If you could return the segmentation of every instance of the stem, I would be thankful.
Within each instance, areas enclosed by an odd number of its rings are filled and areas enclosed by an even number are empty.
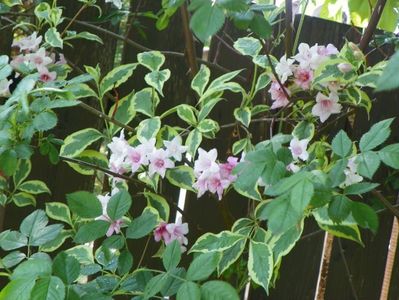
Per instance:
[[[149,235],[148,237],[144,248],[140,259],[138,264],[137,269],[140,268],[141,264],[142,264],[146,251],[148,247],[151,236]]]
[[[316,291],[314,299],[317,300],[324,300],[327,281],[329,266],[331,255],[334,237],[333,235],[327,232],[325,232],[324,240],[323,244],[323,248],[320,265],[317,284]]]
[[[353,277],[350,271],[348,263],[345,255],[344,250],[342,246],[341,238],[339,238],[337,239],[340,252],[344,265],[348,278],[348,279],[352,292],[353,299],[357,300],[359,299],[354,285],[353,279],[352,279]]]
[[[187,56],[188,63],[190,70],[191,77],[194,78],[195,74],[198,72],[198,68],[196,52],[195,45],[192,33],[189,27],[189,15],[186,2],[185,1],[181,7],[180,6],[180,11],[182,19],[183,31],[185,42],[185,48]]]
[[[80,7],[80,8],[64,29],[61,34],[61,38],[62,37],[64,36],[66,32],[70,27],[76,20],[78,16],[82,13],[85,8],[87,8],[88,5],[85,3],[84,5]]]
[[[391,204],[381,193],[381,192],[376,190],[372,190],[371,192],[377,199],[381,201],[384,206],[390,211],[393,213],[396,218],[399,218],[399,212],[396,208],[396,207]]]
[[[305,17],[305,13],[309,2],[309,0],[306,0],[306,2],[302,11],[302,12],[300,20],[297,31],[296,32],[294,44],[292,50],[292,55],[295,55],[295,52],[298,46],[300,34],[302,30],[303,25]]]
[[[362,52],[364,52],[370,41],[375,31],[382,14],[384,7],[386,3],[386,0],[378,0],[376,4],[372,14],[368,25],[364,32],[359,44],[359,47]]]
[[[292,32],[293,34],[292,23],[293,14],[292,7],[292,0],[285,0],[285,52],[288,59],[289,56],[292,52]]]

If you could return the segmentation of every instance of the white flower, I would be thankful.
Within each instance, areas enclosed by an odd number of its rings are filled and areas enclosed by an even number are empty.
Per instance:
[[[130,146],[129,145],[125,138],[124,134],[124,130],[121,130],[120,135],[119,137],[114,137],[112,138],[112,142],[107,145],[108,147],[111,151],[111,156],[120,157],[122,157],[121,161],[122,160],[124,160]]]
[[[50,72],[46,67],[42,66],[38,65],[40,66],[37,66],[37,69],[39,73],[39,80],[43,82],[51,82],[55,80],[57,76],[57,73],[53,71],[54,72]]]
[[[39,66],[43,67],[51,63],[52,63],[52,59],[50,57],[46,56],[46,52],[44,48],[40,48],[37,52],[30,54],[26,55],[27,59],[31,62],[38,68]]]
[[[287,171],[289,171],[293,173],[297,173],[300,169],[300,167],[294,163],[293,162],[291,163],[290,164],[286,166]]]
[[[143,137],[140,137],[139,140],[141,144],[136,148],[139,148],[141,152],[141,153],[145,154],[145,156],[147,160],[144,164],[148,164],[148,160],[149,160],[151,155],[156,149],[155,145],[156,143],[156,139],[154,138],[147,139]]]
[[[122,0],[105,0],[106,3],[110,2],[119,9],[123,8],[122,7]]]
[[[142,165],[146,165],[148,164],[148,160],[145,154],[140,146],[136,147],[129,147],[127,151],[125,162],[130,166],[132,174],[133,173],[135,173]]]
[[[23,50],[30,51],[36,51],[38,48],[42,40],[42,36],[37,37],[37,32],[33,32],[32,35],[23,38],[18,41],[13,42],[12,46],[17,47],[19,47],[20,51],[25,51]]]
[[[166,169],[173,168],[175,165],[173,161],[168,158],[168,153],[163,149],[159,149],[155,151],[150,155],[149,174],[149,176],[153,176],[156,172],[157,173],[163,178],[165,175]]]
[[[281,57],[280,62],[276,64],[275,70],[278,75],[280,76],[281,82],[281,83],[285,83],[288,78],[289,75],[290,77],[293,73],[293,71],[292,71],[294,59],[288,59],[287,60],[286,55],[285,55]]]
[[[344,173],[346,177],[344,183],[340,186],[343,187],[348,186],[363,181],[363,177],[358,174],[357,171],[357,165],[355,161],[355,157],[353,157],[348,160],[347,168],[344,171]]]
[[[309,155],[307,151],[307,148],[309,141],[310,140],[306,139],[298,140],[297,138],[293,138],[290,142],[290,144],[289,148],[291,152],[294,159],[295,160],[297,160],[299,158],[304,161],[305,161],[308,159]]]
[[[173,138],[172,141],[163,141],[164,144],[166,148],[166,150],[169,156],[174,158],[177,161],[181,161],[182,159],[182,154],[186,152],[187,150],[187,146],[182,146],[181,144],[182,142],[180,136],[177,136]]]
[[[339,99],[337,94],[333,92],[330,93],[328,97],[323,94],[319,92],[316,97],[316,103],[313,107],[312,110],[312,114],[319,117],[321,122],[323,123],[324,122],[329,118],[331,114],[336,114],[341,112],[342,107],[338,102]]]
[[[9,86],[11,85],[13,81],[11,80],[3,79],[1,80],[0,81],[0,97],[6,97],[10,96]]]
[[[216,149],[212,149],[208,152],[201,148],[199,148],[198,151],[198,157],[196,161],[194,163],[194,172],[198,178],[200,176],[201,172],[207,171],[212,173],[219,172],[219,167],[217,163],[216,162],[217,155],[217,151]]]

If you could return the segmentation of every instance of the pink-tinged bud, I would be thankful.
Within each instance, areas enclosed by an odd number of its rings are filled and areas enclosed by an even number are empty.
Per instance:
[[[338,68],[342,73],[346,73],[350,72],[353,68],[351,64],[347,63],[340,63],[339,65],[338,63]]]
[[[363,59],[363,54],[360,50],[356,50],[355,52],[354,50],[354,54],[353,52],[355,58],[359,60]]]

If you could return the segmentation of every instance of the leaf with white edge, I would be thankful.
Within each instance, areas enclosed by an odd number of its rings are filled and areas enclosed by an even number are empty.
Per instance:
[[[207,282],[201,286],[200,291],[201,289],[201,299],[208,300],[238,300],[240,299],[238,295],[236,290],[229,284],[227,282],[215,280],[212,280]]]
[[[185,104],[181,104],[177,106],[177,113],[180,119],[181,119],[190,125],[195,126],[197,123],[197,119],[196,114],[198,113],[196,109],[193,107],[189,105]]]
[[[252,241],[250,241],[249,254],[248,265],[248,269],[249,275],[253,281],[257,284],[261,285],[265,290],[268,295],[268,292],[270,280],[272,276],[273,270],[273,253],[269,245]]]
[[[364,152],[371,150],[372,150],[387,140],[391,133],[390,126],[394,120],[395,119],[391,118],[379,122],[373,125],[368,132],[363,135],[360,140],[359,145],[361,151]]]
[[[27,300],[31,300],[31,292],[35,284],[35,278],[31,277],[25,277],[27,278],[22,278],[15,280],[13,280],[10,282],[1,290],[0,295],[0,299],[3,300],[10,299]]]
[[[21,184],[18,188],[19,190],[32,194],[37,194],[46,193],[51,194],[50,190],[49,189],[45,183],[39,180],[29,180],[31,181],[26,181]]]
[[[126,232],[126,237],[130,239],[138,239],[143,237],[147,235],[153,231],[155,227],[159,224],[159,216],[157,210],[151,207],[146,207],[143,211],[141,215],[133,220],[130,224]]]
[[[28,205],[36,206],[36,200],[34,196],[30,194],[23,192],[21,192],[14,194],[11,199],[13,199],[12,200],[16,206],[21,207],[30,206]]]
[[[20,248],[26,246],[28,242],[27,236],[17,231],[6,231],[4,232],[3,232],[1,237],[0,240],[0,246],[3,250],[8,251]]]
[[[204,43],[221,28],[224,23],[225,19],[224,13],[222,9],[216,5],[212,5],[211,2],[205,1],[201,6],[201,7],[194,12],[190,20],[190,27],[193,31],[196,36]]]
[[[13,177],[14,186],[17,187],[18,187],[21,182],[26,179],[29,174],[30,174],[32,166],[30,160],[22,159],[18,161],[17,167],[15,173]]]
[[[61,230],[61,231],[54,239],[39,246],[39,251],[44,252],[53,252],[63,245],[63,244],[67,238],[72,238],[73,236],[73,230]]]
[[[201,97],[209,81],[210,75],[210,71],[208,67],[206,65],[202,64],[199,71],[198,72],[193,79],[191,83],[191,88]]]
[[[222,75],[211,82],[206,92],[200,100],[203,99],[206,94],[208,95],[217,91],[222,91],[226,89],[226,85],[228,82],[230,80],[237,76],[242,70],[235,70],[237,71],[232,71],[228,73]]]
[[[378,151],[378,154],[382,162],[390,167],[394,168],[395,169],[399,169],[399,142],[395,144],[389,145]]]
[[[220,252],[210,252],[208,253],[203,253],[197,256],[191,263],[187,271],[186,278],[188,280],[195,281],[199,281],[207,279],[215,270],[218,264],[220,257]]]
[[[157,194],[149,192],[144,192],[144,196],[146,197],[147,201],[147,205],[154,208],[158,211],[159,216],[163,221],[168,222],[170,213],[170,208],[168,203],[165,198]],[[190,170],[192,171],[191,167]]]
[[[89,150],[85,150],[76,156],[75,155],[75,159],[83,161],[103,168],[108,169],[108,164],[109,166],[108,160],[106,155],[98,151],[87,149]],[[80,174],[85,175],[92,175],[96,172],[95,171],[92,167],[87,167],[80,164],[73,163],[69,162],[67,162],[70,167]]]
[[[105,93],[120,86],[122,84],[126,82],[132,75],[137,66],[137,63],[130,63],[132,64],[127,64],[121,65],[117,67],[112,70],[101,80],[100,87],[100,94],[101,98],[103,97]]]
[[[346,133],[342,130],[340,130],[337,135],[336,135],[332,141],[332,151],[336,154],[341,157],[345,157],[349,155],[351,153],[352,147],[352,142]]]
[[[139,112],[152,118],[155,114],[155,110],[160,101],[158,94],[155,90],[149,87],[148,87],[141,90],[134,94],[133,99],[133,109],[137,112]]]
[[[371,179],[379,167],[380,165],[380,159],[377,153],[375,152],[369,151],[360,154],[357,156],[355,161],[357,164],[357,170],[359,174],[368,178]]]
[[[163,69],[165,70],[157,71],[153,71],[147,74],[146,74],[144,78],[146,83],[157,90],[161,96],[165,96],[163,94],[163,87],[165,82],[169,79],[171,74],[169,69]]]
[[[231,247],[221,252],[221,256],[217,266],[218,276],[219,276],[225,271],[240,257],[243,252],[245,247],[246,241],[247,240],[243,239]]]
[[[170,183],[178,187],[188,190],[195,191],[193,188],[193,185],[195,181],[195,177],[194,174],[193,169],[187,166],[183,165],[170,169],[166,172],[166,177]]]
[[[201,294],[200,287],[195,283],[194,282],[186,281],[180,287],[177,293],[176,298],[178,300],[201,300]]]
[[[77,83],[79,84],[72,84],[65,87],[64,90],[65,90],[72,93],[75,99],[75,100],[83,98],[87,98],[92,97],[97,98],[97,94],[86,84],[82,83]]]
[[[129,124],[134,118],[136,114],[134,103],[135,95],[137,95],[133,92],[121,99],[111,107],[109,111],[109,115],[123,124]],[[121,128],[120,126],[116,125],[112,122],[109,127],[112,135],[115,135]]]
[[[223,100],[223,99],[219,97],[224,92],[219,92],[219,95],[213,97],[208,100],[210,101],[206,101],[199,112],[198,116],[198,120],[200,121],[204,119],[209,115],[216,104]]]
[[[155,117],[147,119],[146,119],[140,122],[137,129],[137,136],[139,137],[143,137],[148,140],[156,136],[161,126],[161,121],[159,117]]]
[[[197,127],[198,130],[202,133],[208,133],[212,132],[214,133],[218,132],[220,128],[218,123],[215,121],[211,119],[205,119],[201,121],[200,121]]]
[[[151,71],[158,71],[165,61],[165,57],[161,52],[157,51],[147,51],[149,52],[144,52],[140,53],[137,55],[137,59],[139,63],[147,68]]]
[[[223,251],[233,246],[241,240],[246,238],[243,235],[234,233],[229,231],[223,231],[217,234],[211,233],[207,233],[198,238],[197,240],[188,253],[195,252],[200,252],[205,253],[217,251]]]
[[[235,41],[233,47],[243,55],[247,55],[253,57],[257,56],[262,48],[262,46],[259,40],[252,37],[243,37],[245,38],[240,38],[236,41]]]
[[[95,218],[101,215],[103,211],[101,203],[95,195],[86,191],[77,191],[66,196],[68,205],[71,211],[76,214],[80,217],[85,218]]]
[[[313,123],[306,121],[300,121],[295,127],[292,133],[292,135],[298,139],[299,140],[306,139],[310,140],[313,138],[315,130],[315,127]]]
[[[363,246],[365,246],[364,245],[361,238],[360,232],[357,225],[326,225],[322,223],[318,223],[318,224],[321,229],[326,231],[337,237],[348,239],[356,242]]]
[[[62,281],[66,284],[70,284],[74,282],[79,276],[80,272],[80,263],[75,257],[64,252],[60,252],[54,259],[53,264],[53,274],[57,276],[62,279]]]
[[[93,250],[91,246],[87,245],[79,245],[64,251],[69,255],[70,255],[74,256],[81,264],[92,264],[94,263]]]
[[[65,299],[65,286],[61,279],[55,276],[50,276],[48,277],[39,278],[36,283],[31,293],[31,300],[40,300],[44,299],[49,300],[61,300]]]
[[[121,190],[110,198],[107,207],[107,213],[111,220],[117,220],[123,217],[129,210],[131,206],[132,202],[131,196],[130,195],[127,191],[123,190]]]
[[[359,225],[360,226],[364,228],[370,229],[374,234],[376,234],[378,229],[378,218],[377,214],[374,209],[370,207],[370,206],[360,202],[352,201],[351,204],[351,212],[353,217]]]
[[[184,145],[188,147],[187,151],[190,155],[194,157],[196,152],[202,141],[202,133],[197,129],[193,129],[189,134]]]
[[[239,140],[234,143],[232,147],[232,149],[233,155],[237,155],[245,149],[249,141],[247,138],[246,138]]]
[[[176,240],[173,241],[167,245],[165,251],[163,252],[162,259],[164,267],[166,271],[170,271],[177,267],[180,261],[181,257],[181,247],[180,243]]]
[[[96,220],[91,222],[87,223],[80,227],[76,234],[74,239],[75,243],[82,244],[90,242],[102,237],[105,235],[110,225],[110,223],[102,220]]]
[[[14,280],[22,278],[26,279],[27,278],[35,278],[39,277],[48,276],[51,274],[52,261],[49,255],[44,253],[36,253],[30,257],[15,268],[11,276],[11,280]]]
[[[246,127],[248,127],[251,121],[251,111],[248,106],[243,108],[236,108],[234,111],[234,116],[236,120],[240,122]]]
[[[48,44],[52,47],[57,48],[63,48],[63,41],[60,34],[55,27],[52,27],[48,29],[45,34],[45,39]]]
[[[64,39],[64,40],[81,39],[98,42],[99,44],[103,44],[103,40],[98,36],[89,32],[85,31],[79,32],[79,33],[68,31],[67,30],[67,35]]]
[[[349,195],[358,195],[366,193],[374,189],[380,185],[376,183],[363,182],[359,182],[361,183],[357,183],[347,186],[344,190],[344,194]]]
[[[61,147],[60,151],[60,155],[71,158],[76,156],[83,152],[89,145],[103,137],[103,135],[97,130],[93,128],[87,128],[76,132],[72,134],[65,138],[64,143]]]
[[[52,219],[64,222],[71,225],[72,223],[69,207],[65,204],[60,202],[50,202],[46,203],[46,214]]]
[[[271,78],[269,73],[267,72],[263,72],[265,73],[260,74],[258,78],[255,87],[255,91],[254,89],[253,95],[256,95],[257,92],[263,89],[268,86],[268,85],[271,81]],[[268,105],[267,107],[269,108]]]

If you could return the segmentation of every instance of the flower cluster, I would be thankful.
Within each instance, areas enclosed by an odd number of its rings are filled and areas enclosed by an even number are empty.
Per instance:
[[[31,70],[36,70],[39,74],[39,80],[43,82],[51,82],[55,80],[58,74],[54,71],[49,71],[50,66],[58,64],[66,64],[64,56],[60,53],[60,58],[57,62],[54,54],[49,54],[45,49],[39,46],[42,41],[42,36],[38,36],[36,31],[29,36],[13,42],[12,46],[18,48],[21,54],[13,58],[10,64],[17,72],[22,69],[23,66],[27,67]]]
[[[175,223],[171,223],[161,222],[154,231],[154,237],[155,241],[159,242],[159,241],[163,240],[166,246],[172,242],[172,241],[176,240],[180,243],[182,252],[185,252],[188,241],[185,235],[187,235],[189,231],[187,223],[182,223],[181,218]]]
[[[107,232],[106,231],[106,236],[109,237],[114,233],[119,234],[121,230],[120,230],[122,223],[123,225],[123,221],[124,220],[120,219],[114,221],[108,216],[107,209],[108,203],[111,197],[120,191],[116,188],[114,188],[111,193],[111,196],[109,193],[105,195],[98,195],[97,197],[100,202],[102,206],[102,211],[103,209],[102,215],[96,218],[96,220],[102,220],[106,221],[110,223],[110,225]]]
[[[326,46],[320,46],[317,44],[311,47],[305,43],[301,43],[298,48],[298,53],[290,59],[284,55],[276,65],[275,69],[282,85],[274,78],[269,90],[273,103],[271,108],[274,109],[286,106],[289,102],[289,98],[294,91],[306,91],[310,89],[314,76],[314,71],[328,58],[339,53],[335,46],[329,44]],[[340,112],[342,107],[338,102],[338,92],[341,86],[335,82],[328,82],[324,87],[329,91],[327,95],[319,91],[316,97],[316,103],[312,109],[312,114],[318,117],[322,123],[329,118],[331,114],[336,114]],[[345,73],[351,70],[350,64],[340,64],[338,67],[341,72]]]
[[[206,191],[210,191],[212,193],[217,193],[219,200],[221,200],[224,191],[231,183],[235,181],[236,176],[232,174],[232,171],[238,163],[238,159],[235,157],[229,156],[226,163],[216,163],[217,155],[217,150],[213,149],[208,152],[199,147],[198,152],[198,159],[194,163],[194,173],[197,180],[193,186],[198,190],[198,197],[202,196]]]
[[[176,136],[170,141],[163,141],[165,148],[156,149],[156,142],[155,138],[147,139],[139,137],[140,145],[133,147],[126,141],[123,130],[122,130],[119,137],[114,137],[108,147],[111,151],[109,166],[113,172],[120,174],[131,172],[133,174],[138,171],[141,167],[148,166],[148,175],[151,176],[158,174],[163,178],[165,176],[166,170],[175,167],[175,161],[182,161],[182,154],[186,152],[187,147],[181,145],[181,140],[180,136]]]

